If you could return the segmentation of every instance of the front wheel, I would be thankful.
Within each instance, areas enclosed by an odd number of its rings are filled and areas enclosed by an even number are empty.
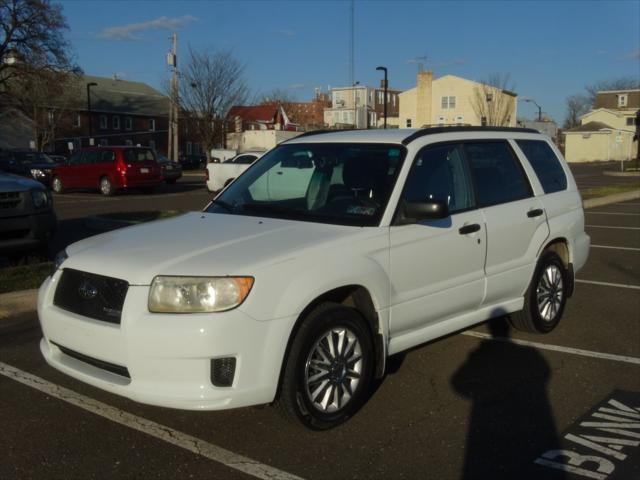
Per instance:
[[[374,367],[373,345],[368,327],[360,314],[354,309],[333,303],[324,303],[317,307],[305,318],[296,335],[286,361],[280,396],[278,402],[281,412],[289,419],[315,430],[322,430],[334,427],[344,422],[357,412],[365,401],[369,393]]]
[[[531,282],[525,295],[525,303],[522,311],[509,314],[510,321],[514,328],[524,331],[538,333],[548,333],[556,327],[562,316],[566,302],[568,282],[567,278],[568,274],[563,262],[557,254],[550,251],[545,251],[539,260]]]

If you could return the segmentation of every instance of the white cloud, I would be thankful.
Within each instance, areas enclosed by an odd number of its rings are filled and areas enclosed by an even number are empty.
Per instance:
[[[624,57],[627,59],[636,60],[640,60],[640,49],[637,49],[629,53]]]
[[[155,30],[159,29],[174,30],[182,28],[198,20],[197,18],[191,15],[183,15],[185,16],[172,18],[164,16],[149,21],[105,28],[97,37],[110,40],[122,40],[124,41],[139,40],[141,37],[135,34],[147,30]]]

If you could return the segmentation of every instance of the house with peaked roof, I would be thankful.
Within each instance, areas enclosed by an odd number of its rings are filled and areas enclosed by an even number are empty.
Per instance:
[[[633,140],[638,120],[638,112],[640,108],[640,89],[630,90],[604,91],[598,92],[592,109],[581,117],[581,125],[565,131],[565,157],[568,162],[580,162],[622,160],[629,160],[637,157],[638,147],[638,142]]]
[[[468,125],[476,126],[487,125],[510,126],[515,127],[517,120],[517,94],[509,91],[453,75],[446,75],[434,79],[433,71],[418,71],[416,86],[399,94],[399,128],[421,128],[427,126]]]
[[[233,106],[229,111],[227,118],[227,131],[238,133],[253,130],[284,130],[295,131],[297,126],[290,121],[284,109],[281,104],[272,102],[266,102],[260,105],[244,106]]]

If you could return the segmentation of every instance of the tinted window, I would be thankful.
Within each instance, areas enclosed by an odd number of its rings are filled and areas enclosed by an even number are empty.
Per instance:
[[[489,206],[523,199],[531,196],[531,189],[520,165],[506,142],[484,142],[480,143],[469,143],[464,146],[473,174],[476,190],[476,198],[480,206]]]
[[[85,152],[81,162],[83,164],[93,164],[98,162],[98,157],[100,153],[100,152],[96,150],[91,150],[93,151],[89,151]]]
[[[74,164],[79,164],[82,156],[82,152],[75,152],[77,153],[73,153],[69,159],[69,164],[71,164],[76,165]]]
[[[543,188],[545,193],[551,193],[567,189],[567,179],[564,171],[557,157],[547,142],[534,140],[517,140],[516,142],[526,156],[529,162],[533,168]]]
[[[115,152],[110,150],[104,150],[100,152],[100,163],[113,163],[115,160]]]
[[[139,149],[128,149],[124,151],[124,157],[126,163],[130,163],[148,161],[155,161],[155,157],[151,149]]]
[[[464,152],[460,145],[451,144],[424,148],[417,156],[411,169],[405,185],[403,199],[408,202],[422,202],[432,200],[446,202],[451,213],[469,209],[474,207],[473,192],[467,165],[464,159]]]
[[[237,157],[234,161],[234,163],[241,164],[250,164],[254,162],[257,157],[252,155],[245,155]]]

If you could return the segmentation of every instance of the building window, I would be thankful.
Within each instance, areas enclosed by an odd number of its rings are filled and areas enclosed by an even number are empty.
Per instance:
[[[133,144],[133,143],[131,139],[126,139],[125,141],[125,145],[130,146],[134,145]]]
[[[113,130],[119,130],[120,128],[120,118],[119,116],[114,116],[112,119]]]
[[[439,116],[438,119],[438,123],[441,125],[445,123],[446,121],[446,117],[442,116]]]
[[[443,96],[441,100],[441,108],[446,109],[450,109],[455,108],[456,104],[456,97],[454,96]]]
[[[463,123],[464,121],[464,117],[462,115],[458,115],[457,117],[456,115],[456,122],[459,123]]]
[[[481,126],[487,126],[487,120],[486,116],[482,116],[481,119]]]
[[[108,140],[103,138],[104,139],[100,139],[100,146],[108,146]]]
[[[125,117],[125,129],[128,130],[132,130],[132,123],[133,125],[132,118],[130,117]]]
[[[155,150],[156,146],[156,144],[155,140],[149,140],[149,147],[154,150]]]
[[[149,119],[149,130],[151,131],[155,131],[156,127],[155,119]]]
[[[486,96],[486,100],[487,102],[491,102],[493,99],[493,94],[491,93],[487,93]]]
[[[396,96],[395,94],[391,94],[392,102],[392,104],[395,108],[396,104]]]
[[[412,126],[412,119],[408,118],[407,120],[406,118],[406,126],[407,128],[411,128]]]
[[[626,124],[627,126],[631,126],[636,125],[636,118],[632,117],[627,117],[626,120]]]
[[[192,153],[192,144],[191,142],[187,142],[186,148],[187,152],[187,155],[191,155]]]
[[[628,97],[627,94],[620,94],[622,95],[618,95],[618,107],[626,107],[627,105],[627,101]]]
[[[81,117],[79,113],[77,113],[74,117],[73,127],[77,128],[81,126]]]
[[[108,120],[106,115],[100,115],[99,119],[100,121],[100,129],[102,129],[104,130],[108,128]]]

